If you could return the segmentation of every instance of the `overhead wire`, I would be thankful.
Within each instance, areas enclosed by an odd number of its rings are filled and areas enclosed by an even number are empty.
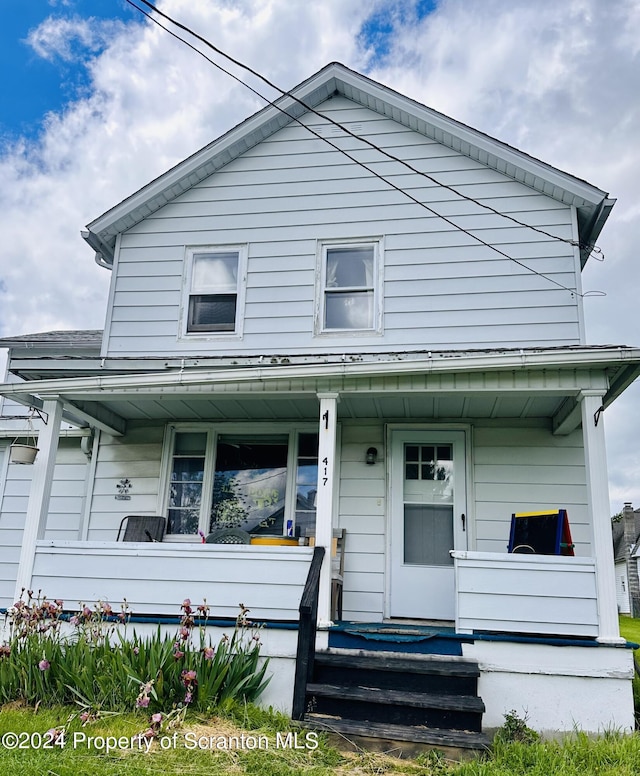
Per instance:
[[[268,105],[276,109],[298,124],[311,134],[323,141],[390,187],[432,214],[486,247],[526,270],[571,293],[581,297],[601,293],[597,292],[579,293],[576,288],[571,288],[523,263],[437,211],[379,173],[325,136],[321,134],[279,105],[211,58],[200,49],[161,23],[132,0],[125,1],[155,24],[198,54],[215,67],[248,89]],[[575,247],[596,250],[595,246],[586,246],[576,241],[554,235],[499,211],[462,193],[450,186],[415,168],[407,162],[381,148],[367,139],[356,134],[339,122],[320,112],[291,93],[283,90],[255,70],[229,55],[187,26],[160,10],[148,0],[138,0],[145,5],[210,48],[221,56],[260,79],[283,97],[289,97],[308,112],[321,118],[355,139],[367,145],[389,159],[400,164],[438,186],[450,191],[458,197],[468,201],[518,225],[532,230],[552,239],[564,242]]]

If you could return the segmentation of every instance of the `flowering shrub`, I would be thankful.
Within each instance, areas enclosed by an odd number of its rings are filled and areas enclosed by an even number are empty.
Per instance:
[[[268,661],[261,661],[259,636],[247,618],[248,610],[242,605],[231,637],[224,635],[216,647],[207,641],[206,629],[209,613],[206,603],[193,609],[188,598],[183,602],[181,619],[175,636],[161,633],[160,626],[152,636],[127,635],[127,625],[131,616],[126,601],[117,615],[108,603],[98,601],[93,608],[81,603],[78,613],[69,618],[71,633],[64,633],[61,625],[65,618],[62,601],[48,602],[46,597],[29,592],[6,613],[10,628],[10,641],[0,647],[0,703],[21,699],[33,704],[42,703],[49,705],[75,703],[81,706],[85,715],[138,708],[158,713],[162,710],[192,707],[204,712],[227,700],[255,701],[269,681],[265,676]]]

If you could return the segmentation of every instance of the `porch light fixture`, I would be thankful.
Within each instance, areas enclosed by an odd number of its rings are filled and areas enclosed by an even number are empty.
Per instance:
[[[375,447],[371,447],[367,449],[365,460],[367,465],[372,465],[376,464],[377,460],[378,452]]]

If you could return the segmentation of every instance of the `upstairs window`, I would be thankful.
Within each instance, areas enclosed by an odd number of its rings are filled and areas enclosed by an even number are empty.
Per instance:
[[[189,270],[189,289],[186,313],[186,333],[240,333],[242,298],[244,283],[245,253],[241,247],[230,248],[194,248],[188,250]]]
[[[379,331],[381,327],[379,303],[380,296],[379,261],[380,246],[378,242],[365,243],[327,244],[322,246],[321,261],[321,283],[322,289],[320,301],[319,332],[324,333],[361,331],[366,332]]]

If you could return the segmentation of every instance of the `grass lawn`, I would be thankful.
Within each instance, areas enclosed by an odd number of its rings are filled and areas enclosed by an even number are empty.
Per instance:
[[[419,776],[518,776],[525,773],[534,776],[636,776],[640,773],[640,736],[610,736],[594,741],[578,734],[566,743],[502,744],[491,754],[467,763],[453,763],[434,753],[421,755],[416,760],[400,760],[387,755],[362,752],[347,755],[332,748],[320,737],[314,749],[315,739],[308,740],[310,748],[305,748],[304,732],[298,732],[298,749],[286,747],[286,735],[294,730],[288,718],[249,707],[228,717],[205,719],[192,714],[181,727],[163,730],[149,748],[137,744],[135,736],[147,727],[147,717],[142,714],[117,715],[82,726],[77,718],[67,725],[64,745],[45,749],[46,731],[64,725],[75,710],[64,708],[35,710],[10,704],[0,710],[0,773],[15,776],[85,776],[141,776],[181,774],[189,776],[254,774],[258,776],[312,776],[386,774],[415,774]],[[211,742],[240,743],[231,750],[218,750]]]
[[[640,644],[640,619],[635,619],[625,615],[619,615],[620,630],[623,637],[629,641]]]

